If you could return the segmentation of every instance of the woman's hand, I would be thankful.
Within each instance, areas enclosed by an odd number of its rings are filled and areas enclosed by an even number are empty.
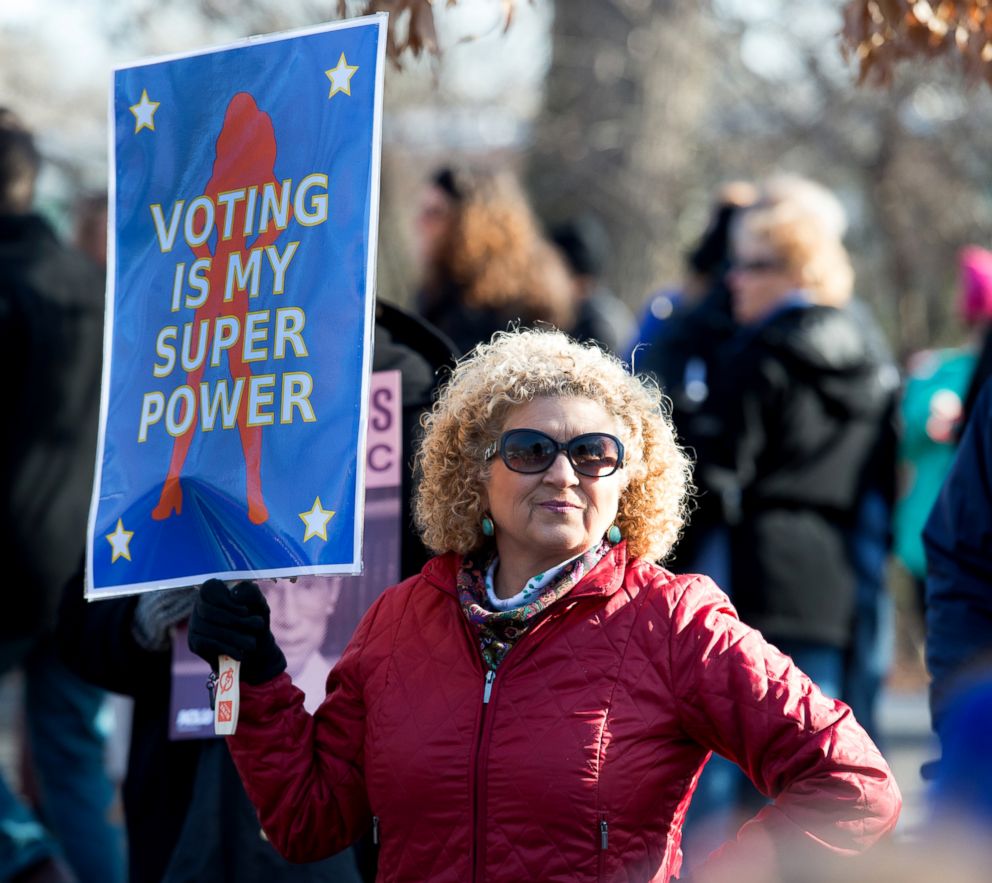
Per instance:
[[[211,579],[201,587],[190,619],[188,642],[190,650],[208,662],[216,672],[219,655],[227,655],[241,662],[240,676],[245,683],[260,684],[273,678],[286,669],[286,660],[271,632],[269,608],[259,587],[253,582],[242,581],[229,590],[221,580]]]

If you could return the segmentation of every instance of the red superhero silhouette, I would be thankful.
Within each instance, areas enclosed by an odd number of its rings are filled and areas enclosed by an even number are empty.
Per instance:
[[[277,149],[273,124],[269,115],[259,110],[254,98],[249,93],[238,93],[230,101],[217,142],[212,176],[202,192],[217,204],[217,194],[257,186],[260,198],[263,185],[272,184],[281,192],[274,170]],[[222,316],[237,316],[242,330],[249,305],[249,292],[234,288],[233,300],[224,302],[225,285],[229,255],[237,251],[246,256],[249,250],[274,244],[282,231],[272,226],[251,241],[244,233],[246,200],[236,203],[232,237],[226,240],[219,233],[226,212],[218,210],[216,244],[212,253],[206,244],[192,249],[197,259],[213,258],[209,273],[209,294],[204,304],[195,310],[191,331],[190,352],[199,352],[201,327],[206,331],[205,351],[209,354],[215,318]],[[243,394],[239,403],[237,421],[246,468],[248,516],[252,523],[261,524],[269,518],[261,487],[261,427],[247,425],[248,395]],[[152,517],[163,521],[173,513],[181,514],[183,496],[179,478],[198,422],[195,414],[188,429],[175,439],[168,473]],[[252,371],[243,360],[241,347],[236,345],[226,350],[232,379],[245,378],[246,387]],[[187,374],[186,382],[194,391],[199,389],[207,360],[205,356],[197,368]]]

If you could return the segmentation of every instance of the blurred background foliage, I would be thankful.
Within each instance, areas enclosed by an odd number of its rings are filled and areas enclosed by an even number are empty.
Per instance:
[[[713,190],[723,182],[786,169],[815,177],[836,191],[850,213],[848,244],[855,260],[858,293],[874,306],[898,353],[959,340],[963,333],[953,308],[957,249],[968,243],[992,246],[992,100],[987,85],[992,57],[987,2],[911,2],[892,0],[436,0],[33,0],[0,8],[0,103],[17,109],[37,130],[50,164],[42,189],[46,211],[64,220],[76,195],[105,186],[107,90],[112,65],[167,52],[188,50],[372,10],[391,11],[393,64],[387,72],[379,294],[405,304],[416,286],[408,235],[419,183],[433,167],[451,161],[509,164],[523,175],[540,216],[550,222],[591,211],[602,218],[613,242],[607,282],[636,310],[657,287],[679,284],[684,253],[705,225]]]

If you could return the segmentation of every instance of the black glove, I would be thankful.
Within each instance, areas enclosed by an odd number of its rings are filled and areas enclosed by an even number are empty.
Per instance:
[[[189,623],[188,643],[191,651],[209,663],[216,673],[220,654],[227,655],[241,662],[241,678],[248,684],[261,684],[273,678],[285,670],[287,663],[271,632],[269,607],[259,587],[253,582],[240,582],[230,591],[221,580],[211,579],[201,587]]]

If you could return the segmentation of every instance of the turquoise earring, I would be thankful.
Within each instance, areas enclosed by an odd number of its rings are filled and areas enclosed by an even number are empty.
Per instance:
[[[621,541],[622,535],[619,527],[615,523],[607,530],[607,538],[609,542],[615,545]]]
[[[490,517],[487,515],[482,517],[481,522],[481,527],[483,535],[487,537],[491,537],[494,536],[495,530],[494,523]]]

